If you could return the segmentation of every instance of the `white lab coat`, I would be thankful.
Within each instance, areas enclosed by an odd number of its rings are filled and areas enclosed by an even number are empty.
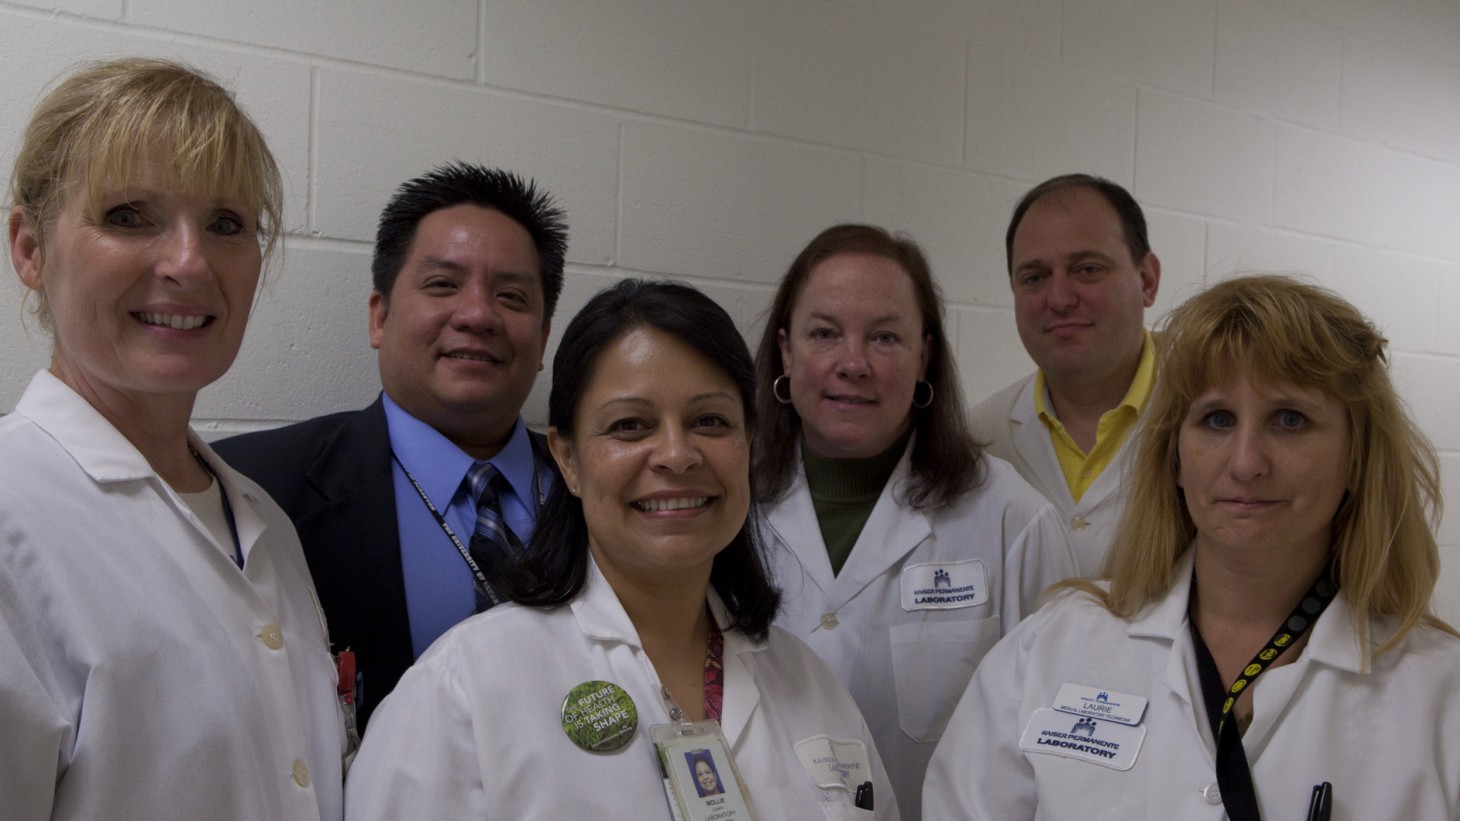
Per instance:
[[[777,623],[810,645],[851,692],[863,712],[886,762],[905,817],[916,820],[924,772],[933,748],[978,662],[997,640],[1035,608],[1038,595],[1049,584],[1075,574],[1074,563],[1055,510],[1004,461],[989,457],[985,481],[952,505],[935,511],[912,510],[899,500],[910,465],[906,452],[885,486],[840,573],[833,574],[802,466],[786,496],[766,511],[772,566],[784,598]],[[946,609],[904,608],[904,595],[927,581],[929,567],[903,573],[918,564],[950,569],[955,582],[967,579],[970,562],[977,562],[987,582],[984,602]]]
[[[1049,430],[1040,420],[1035,410],[1033,395],[1035,375],[1030,375],[987,398],[970,412],[970,419],[976,437],[987,444],[987,452],[1011,463],[1025,480],[1058,508],[1066,537],[1075,555],[1080,576],[1099,577],[1123,508],[1125,474],[1135,448],[1136,433],[1129,435],[1105,470],[1097,477],[1078,502],[1074,500],[1052,444]]]
[[[66,385],[44,370],[34,378],[13,413],[0,420],[0,664],[0,812],[11,820],[119,818],[339,819],[342,815],[342,761],[345,739],[325,630],[298,539],[287,517],[255,484],[230,469],[193,433],[188,436],[228,489],[246,561],[242,572],[210,532],[115,428]]]
[[[1187,619],[1191,551],[1179,563],[1170,595],[1128,620],[1115,617],[1085,594],[1065,594],[1032,616],[987,656],[952,719],[929,768],[923,802],[931,818],[1018,820],[1174,819],[1219,821],[1225,817],[1215,777],[1214,744],[1205,710]],[[1417,627],[1400,646],[1374,659],[1371,670],[1364,673],[1350,607],[1341,591],[1313,628],[1307,645],[1293,663],[1265,671],[1254,683],[1254,720],[1243,738],[1263,819],[1304,818],[1313,786],[1327,780],[1334,785],[1333,821],[1404,821],[1460,819],[1460,640],[1431,628]],[[1022,752],[1019,742],[1036,709],[1050,706],[1065,682],[1149,699],[1142,724],[1146,733],[1132,768],[1126,771],[1054,754]],[[1392,621],[1378,618],[1369,628],[1375,647],[1393,633]],[[1063,713],[1073,727],[1077,717]]]
[[[441,637],[408,671],[374,715],[346,787],[348,819],[453,818],[557,821],[583,818],[640,821],[671,818],[649,727],[670,722],[660,681],[614,591],[591,560],[585,589],[567,605],[541,611],[508,603],[468,619]],[[847,692],[804,645],[774,627],[766,642],[756,642],[729,628],[724,629],[722,729],[761,819],[856,821],[900,818],[885,773],[863,719]],[[561,715],[565,698],[575,686],[598,679],[622,686],[636,705],[639,725],[630,743],[615,752],[595,753],[578,748],[564,732]],[[796,743],[822,735],[864,744],[876,802],[874,812],[854,808],[848,790],[819,788],[796,755]],[[725,609],[712,590],[708,599],[717,624],[727,625]]]

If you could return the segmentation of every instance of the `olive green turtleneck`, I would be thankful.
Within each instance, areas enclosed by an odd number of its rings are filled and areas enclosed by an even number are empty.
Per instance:
[[[844,459],[819,457],[802,446],[802,456],[809,492],[834,574],[840,572],[893,471],[904,453],[912,434],[911,429],[885,450],[873,457]]]

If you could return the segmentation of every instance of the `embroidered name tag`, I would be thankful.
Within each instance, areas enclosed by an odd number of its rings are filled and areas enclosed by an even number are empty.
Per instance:
[[[867,747],[859,740],[840,740],[821,735],[800,741],[794,745],[795,753],[813,782],[821,789],[841,788],[850,791],[871,779]]]
[[[1089,687],[1067,682],[1060,688],[1053,705],[1054,709],[1075,715],[1109,720],[1128,725],[1140,724],[1147,703],[1147,698],[1104,689]]]
[[[1129,725],[1074,715],[1045,707],[1035,711],[1020,739],[1020,749],[1028,753],[1049,754],[1090,762],[1121,771],[1129,770],[1134,764],[1146,733],[1146,727]]]
[[[989,597],[987,579],[983,563],[979,560],[967,560],[955,562],[924,563],[907,566],[901,573],[901,602],[905,611],[932,609],[953,609],[975,606],[987,602]]]

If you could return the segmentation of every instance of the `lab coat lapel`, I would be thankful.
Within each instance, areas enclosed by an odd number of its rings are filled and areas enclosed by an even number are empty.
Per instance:
[[[767,647],[766,643],[754,641],[740,631],[728,628],[730,619],[722,602],[713,589],[707,594],[712,614],[721,627],[724,643],[721,657],[724,679],[721,724],[722,730],[733,749],[757,709],[759,701],[759,687],[745,658]]]
[[[926,515],[901,503],[899,499],[909,475],[911,443],[885,486],[840,573],[836,577],[827,602],[827,611],[834,611],[844,605],[870,583],[880,578],[901,561],[919,544],[931,535],[931,527]]]
[[[1074,509],[1075,503],[1052,445],[1049,431],[1039,419],[1034,406],[1033,392],[1036,380],[1031,378],[1022,390],[1011,411],[1011,422],[1015,427],[1013,435],[1013,447],[1018,455],[1029,467],[1028,476],[1038,491],[1062,510]]]
[[[1135,440],[1138,435],[1140,424],[1139,419],[1135,428],[1130,431],[1119,449],[1105,469],[1097,476],[1080,500],[1081,507],[1086,510],[1094,510],[1109,498],[1118,494],[1125,485],[1125,475],[1135,447]],[[1068,486],[1062,482],[1061,485],[1068,495]]]
[[[1298,697],[1303,684],[1310,676],[1312,665],[1324,665],[1355,674],[1363,672],[1363,659],[1353,625],[1353,612],[1341,590],[1313,625],[1307,643],[1293,663],[1262,673],[1253,685],[1254,713],[1252,722],[1243,735],[1243,744],[1250,762],[1255,766],[1277,725],[1283,720],[1294,698]],[[1370,639],[1374,647],[1380,645],[1391,636],[1392,624],[1371,625],[1374,632]]]
[[[1160,640],[1169,643],[1170,649],[1162,679],[1164,686],[1182,702],[1184,714],[1192,732],[1201,739],[1210,761],[1215,762],[1215,744],[1208,724],[1189,626],[1188,607],[1193,564],[1193,552],[1190,548],[1178,559],[1173,571],[1171,589],[1165,598],[1148,606],[1133,619],[1127,633],[1131,638]]]
[[[790,558],[774,557],[773,565],[790,564],[801,567],[801,579],[809,579],[823,597],[830,591],[835,579],[808,488],[803,467],[798,464],[796,476],[784,499],[770,510],[766,522],[778,538],[766,541],[777,546],[773,549],[788,551]],[[797,575],[791,572],[777,579],[778,584],[784,586]]]

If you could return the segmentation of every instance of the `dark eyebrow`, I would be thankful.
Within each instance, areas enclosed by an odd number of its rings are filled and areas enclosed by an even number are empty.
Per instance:
[[[875,325],[898,321],[903,318],[901,314],[895,313],[891,313],[872,317],[868,323],[872,325]],[[810,315],[812,319],[818,319],[827,323],[836,325],[841,324],[833,317],[817,311],[812,311]]]
[[[422,258],[418,267],[432,269],[444,269],[456,272],[461,272],[465,270],[463,265],[453,260],[428,254]]]
[[[1102,252],[1094,250],[1080,250],[1067,254],[1063,258],[1068,262],[1073,262],[1091,259],[1107,263],[1114,263],[1115,259]]]

